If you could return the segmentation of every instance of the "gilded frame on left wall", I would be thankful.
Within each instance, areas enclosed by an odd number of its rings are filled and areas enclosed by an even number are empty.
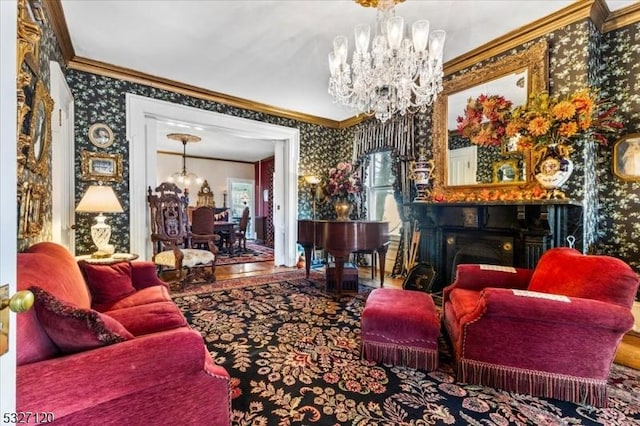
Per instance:
[[[19,215],[18,238],[28,238],[36,236],[42,231],[43,225],[43,208],[46,201],[47,193],[45,189],[42,185],[31,182],[23,182],[21,188],[19,195],[19,207],[20,205]]]

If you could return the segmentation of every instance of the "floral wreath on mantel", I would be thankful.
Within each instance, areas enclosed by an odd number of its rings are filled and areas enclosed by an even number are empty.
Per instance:
[[[512,102],[508,100],[503,96],[481,94],[475,99],[469,97],[465,110],[464,116],[457,116],[457,129],[461,135],[471,140],[472,143],[481,146],[501,146],[506,134],[506,129],[511,117]]]

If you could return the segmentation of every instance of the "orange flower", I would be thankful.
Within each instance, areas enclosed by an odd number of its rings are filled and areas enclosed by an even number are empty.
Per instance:
[[[577,133],[578,129],[578,125],[576,122],[570,121],[571,122],[562,123],[559,127],[558,132],[562,137],[569,138],[573,136]]]
[[[579,114],[592,115],[595,104],[595,100],[591,97],[586,89],[576,92],[573,96],[572,102],[575,106],[576,110]]]
[[[534,136],[540,136],[545,135],[549,130],[552,124],[548,120],[542,117],[535,117],[528,123],[527,130]]]
[[[549,96],[548,92],[543,92],[531,94],[527,104],[516,108],[512,112],[512,122],[506,126],[507,135],[514,136],[519,134],[518,146],[522,148],[530,146],[538,147],[553,144],[560,144],[567,145],[572,137],[583,136],[587,132],[599,142],[606,144],[606,138],[599,132],[611,132],[620,128],[621,124],[614,119],[613,114],[616,110],[615,106],[611,108],[608,102],[597,102],[596,94],[587,89],[582,89],[562,99]],[[604,112],[598,113],[603,108]]]
[[[566,101],[562,101],[552,107],[552,114],[554,119],[559,120],[571,120],[576,112],[576,108],[573,103]]]

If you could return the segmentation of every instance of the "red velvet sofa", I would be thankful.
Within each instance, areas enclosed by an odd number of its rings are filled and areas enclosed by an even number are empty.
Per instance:
[[[571,248],[554,248],[545,253],[534,270],[498,267],[487,265],[458,265],[455,282],[443,290],[443,323],[452,343],[460,382],[490,386],[516,392],[600,406],[607,406],[606,383],[617,346],[626,332],[631,329],[633,322],[631,307],[638,288],[638,275],[621,260],[606,256],[584,255]]]
[[[183,316],[171,299],[166,285],[157,278],[152,262],[124,262],[112,265],[79,264],[67,249],[54,243],[46,242],[36,244],[18,255],[18,289],[32,289],[36,297],[34,308],[17,316],[17,408],[18,412],[52,412],[56,423],[67,425],[124,425],[128,424],[163,425],[171,424],[230,425],[230,396],[229,375],[221,366],[215,365],[199,333],[189,328]]]

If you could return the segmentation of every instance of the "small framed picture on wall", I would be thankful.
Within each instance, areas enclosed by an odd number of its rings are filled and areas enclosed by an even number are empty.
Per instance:
[[[119,154],[111,154],[99,153],[83,150],[81,167],[82,171],[82,178],[85,180],[110,181],[117,182],[121,182],[123,178],[123,165],[122,156]]]
[[[635,133],[633,134],[625,135],[615,142],[613,149],[613,171],[616,176],[622,180],[635,181],[640,180],[640,133]]]

